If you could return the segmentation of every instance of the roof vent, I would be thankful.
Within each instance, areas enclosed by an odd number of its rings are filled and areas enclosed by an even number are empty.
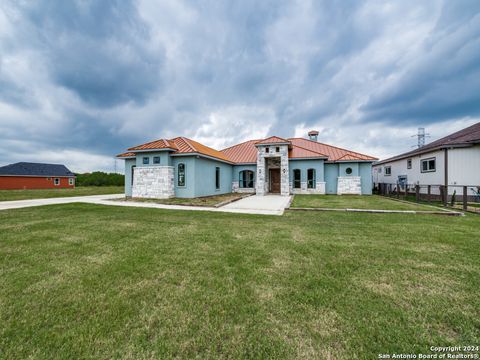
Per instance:
[[[311,130],[313,131],[309,131],[308,134],[309,140],[314,141],[318,141],[318,138],[319,132],[315,130]]]

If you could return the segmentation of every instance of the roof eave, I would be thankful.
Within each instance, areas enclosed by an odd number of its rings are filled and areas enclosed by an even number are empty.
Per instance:
[[[175,157],[193,156],[197,156],[209,159],[216,161],[222,162],[226,163],[230,165],[235,165],[235,163],[230,161],[211,156],[196,152],[190,152],[188,153],[179,153],[170,155],[170,156]]]

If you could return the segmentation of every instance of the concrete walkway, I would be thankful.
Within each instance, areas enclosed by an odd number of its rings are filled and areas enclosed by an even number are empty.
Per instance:
[[[11,201],[0,202],[0,211],[19,208],[80,202],[112,206],[139,207],[178,210],[203,211],[223,212],[253,214],[270,215],[282,215],[290,200],[290,196],[269,195],[265,196],[251,196],[229,204],[219,208],[175,205],[169,205],[146,202],[122,201],[117,200],[125,196],[122,194],[114,194],[110,195],[100,195],[73,197],[38,199]]]
[[[122,194],[110,194],[106,195],[94,195],[88,196],[66,197],[39,199],[18,200],[12,201],[0,201],[0,210],[4,210],[38,206],[60,204],[79,202],[90,203],[94,203],[107,199],[121,198],[125,196]]]

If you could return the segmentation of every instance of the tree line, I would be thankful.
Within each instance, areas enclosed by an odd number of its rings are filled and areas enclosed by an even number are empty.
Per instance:
[[[78,173],[76,174],[76,186],[124,186],[124,175],[116,173],[108,173],[98,171],[96,172],[80,174]]]

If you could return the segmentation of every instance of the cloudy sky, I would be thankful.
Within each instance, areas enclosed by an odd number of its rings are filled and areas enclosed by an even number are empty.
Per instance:
[[[303,136],[312,128],[320,131],[320,141],[362,152],[382,158],[411,149],[417,127],[425,127],[433,140],[480,120],[480,0],[420,1],[312,1],[248,0],[236,1],[130,0],[108,1],[17,1],[1,0],[0,5],[0,165],[21,161],[63,162],[74,171],[114,170],[113,156],[128,147],[162,137],[187,136],[219,149],[247,139],[275,134],[281,136]]]

